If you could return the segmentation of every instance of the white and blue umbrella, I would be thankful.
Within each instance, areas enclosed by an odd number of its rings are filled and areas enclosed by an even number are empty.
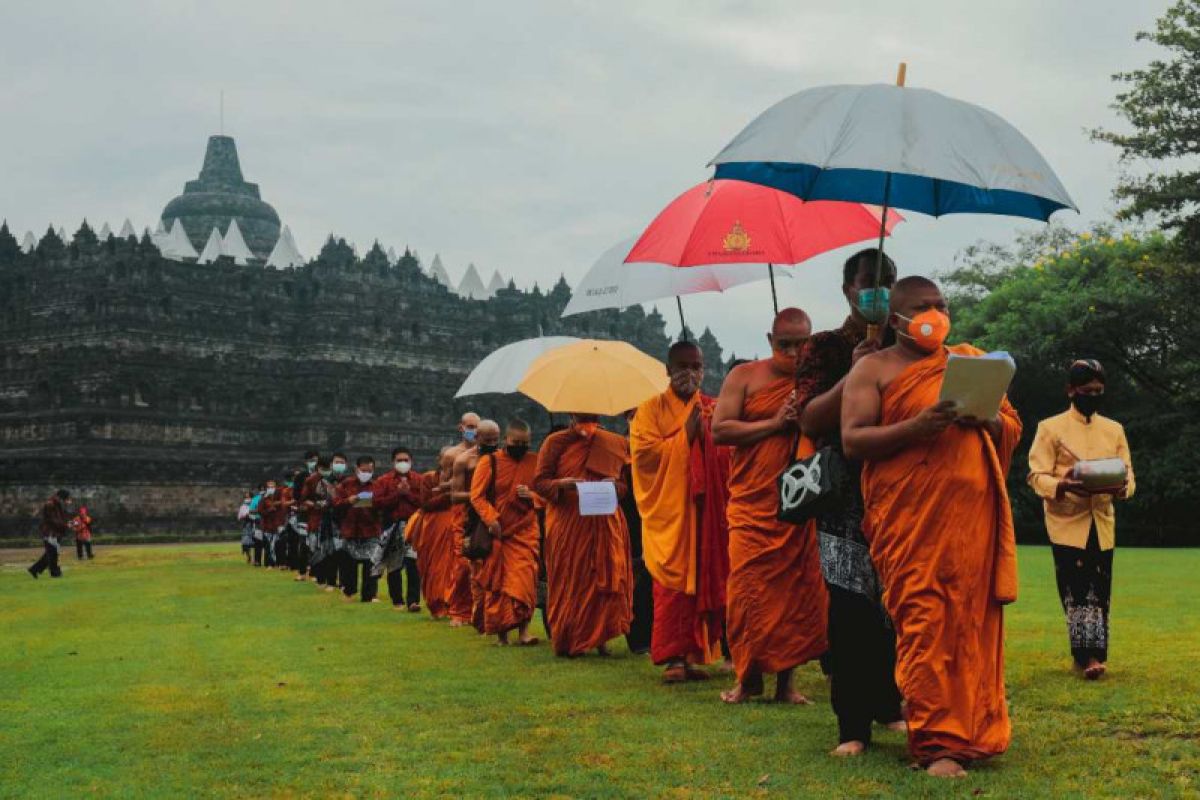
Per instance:
[[[883,84],[830,86],[805,90],[784,99],[758,116],[712,159],[717,179],[736,179],[770,186],[808,200],[850,201],[905,209],[935,216],[954,213],[1000,214],[1043,220],[1062,208],[1078,209],[1051,168],[1029,140],[999,116],[983,108],[928,90]]]

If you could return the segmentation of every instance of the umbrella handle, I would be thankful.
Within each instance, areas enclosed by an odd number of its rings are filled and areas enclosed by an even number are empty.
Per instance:
[[[779,312],[775,281],[775,276],[773,264],[769,262],[768,266],[773,305],[775,315],[778,316]]]

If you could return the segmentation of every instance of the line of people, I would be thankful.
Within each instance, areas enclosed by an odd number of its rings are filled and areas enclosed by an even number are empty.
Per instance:
[[[667,353],[668,390],[628,412],[629,437],[606,430],[595,415],[576,413],[532,452],[529,425],[514,419],[505,428],[468,412],[459,421],[460,441],[441,452],[435,469],[415,474],[410,451],[397,447],[386,470],[360,455],[351,471],[345,454],[306,454],[305,468],[284,482],[269,481],[243,503],[243,550],[251,563],[290,569],[352,599],[376,603],[377,579],[385,573],[393,607],[418,612],[422,595],[431,616],[495,637],[497,645],[537,645],[529,625],[538,606],[556,656],[607,655],[610,641],[650,624],[649,654],[668,684],[711,678],[707,665],[726,664],[737,680],[720,698],[735,705],[765,693],[766,676],[775,675],[775,702],[807,705],[793,678],[795,668],[818,659],[829,678],[840,733],[835,755],[855,756],[869,747],[875,723],[906,733],[914,762],[935,776],[961,776],[967,764],[1005,751],[1011,735],[1003,676],[1003,607],[1017,595],[1015,535],[1005,479],[1022,425],[1007,399],[994,420],[965,418],[937,397],[950,353],[980,355],[968,345],[945,346],[951,323],[939,287],[923,277],[897,279],[894,263],[883,258],[883,288],[890,292],[890,320],[881,337],[871,337],[856,296],[875,282],[877,252],[867,249],[846,261],[842,285],[851,312],[841,328],[812,335],[810,318],[798,308],[784,309],[772,322],[769,357],[734,367],[716,399],[702,395],[703,353],[694,343],[678,342]],[[1068,475],[1072,454],[1038,432],[1031,482],[1072,542],[1090,525],[1086,554],[1100,576],[1066,575],[1070,554],[1056,555],[1073,637],[1086,604],[1089,640],[1106,639],[1111,560],[1111,500],[1132,493],[1132,477],[1119,489],[1092,493]],[[826,448],[845,468],[836,503],[802,525],[781,520],[778,481],[793,461]],[[1078,416],[1043,427],[1093,424],[1096,402],[1076,398],[1102,392],[1102,369],[1072,366],[1071,394]],[[1104,443],[1076,442],[1088,455],[1119,440],[1129,461],[1118,425],[1103,419]],[[1091,666],[1104,656],[1093,646],[1083,652]],[[1102,524],[1097,546],[1093,516]]]

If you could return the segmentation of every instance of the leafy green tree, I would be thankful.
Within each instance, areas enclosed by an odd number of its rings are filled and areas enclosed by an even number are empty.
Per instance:
[[[1100,359],[1109,375],[1105,414],[1126,425],[1138,476],[1138,494],[1126,507],[1119,527],[1123,541],[1190,543],[1193,510],[1200,501],[1194,454],[1200,451],[1200,358],[1195,349],[1200,324],[1189,305],[1199,287],[1195,270],[1178,259],[1178,252],[1164,234],[1116,236],[1104,228],[1080,234],[1064,247],[1062,231],[1051,228],[1021,241],[1014,249],[982,248],[942,279],[950,298],[956,338],[989,350],[1008,350],[1019,366],[1010,395],[1025,424],[1023,443],[1010,474],[1010,488],[1021,531],[1026,538],[1042,539],[1040,503],[1025,486],[1027,449],[1039,421],[1066,409],[1065,374],[1072,359],[1088,357]]]
[[[1096,130],[1092,137],[1118,146],[1124,162],[1174,162],[1178,167],[1173,171],[1142,174],[1128,173],[1120,180],[1114,195],[1125,203],[1118,216],[1124,219],[1158,218],[1164,229],[1179,232],[1178,242],[1192,258],[1200,257],[1200,173],[1194,157],[1200,154],[1200,26],[1200,0],[1180,0],[1157,21],[1154,30],[1137,33],[1138,41],[1150,41],[1166,49],[1167,57],[1151,61],[1145,68],[1116,74],[1113,79],[1126,85],[1126,90],[1118,94],[1113,107],[1132,126],[1132,133]]]

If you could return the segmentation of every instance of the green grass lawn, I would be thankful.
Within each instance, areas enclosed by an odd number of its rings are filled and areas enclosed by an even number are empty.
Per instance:
[[[1116,554],[1111,672],[1101,683],[1085,683],[1071,674],[1048,548],[1022,548],[1022,599],[1008,611],[1007,676],[1015,730],[1011,751],[950,785],[907,770],[903,737],[881,731],[876,748],[860,760],[840,761],[827,756],[837,737],[826,685],[815,664],[801,669],[800,688],[818,701],[813,707],[723,706],[716,696],[727,680],[667,688],[647,659],[629,655],[621,644],[611,659],[556,660],[547,647],[499,650],[474,633],[377,605],[346,604],[285,573],[248,568],[233,544],[108,548],[99,544],[96,561],[77,565],[71,552],[65,579],[32,581],[22,570],[34,555],[7,552],[0,576],[0,795],[6,797],[276,797],[886,797],[1141,797],[1200,796],[1200,550],[1121,550]]]

